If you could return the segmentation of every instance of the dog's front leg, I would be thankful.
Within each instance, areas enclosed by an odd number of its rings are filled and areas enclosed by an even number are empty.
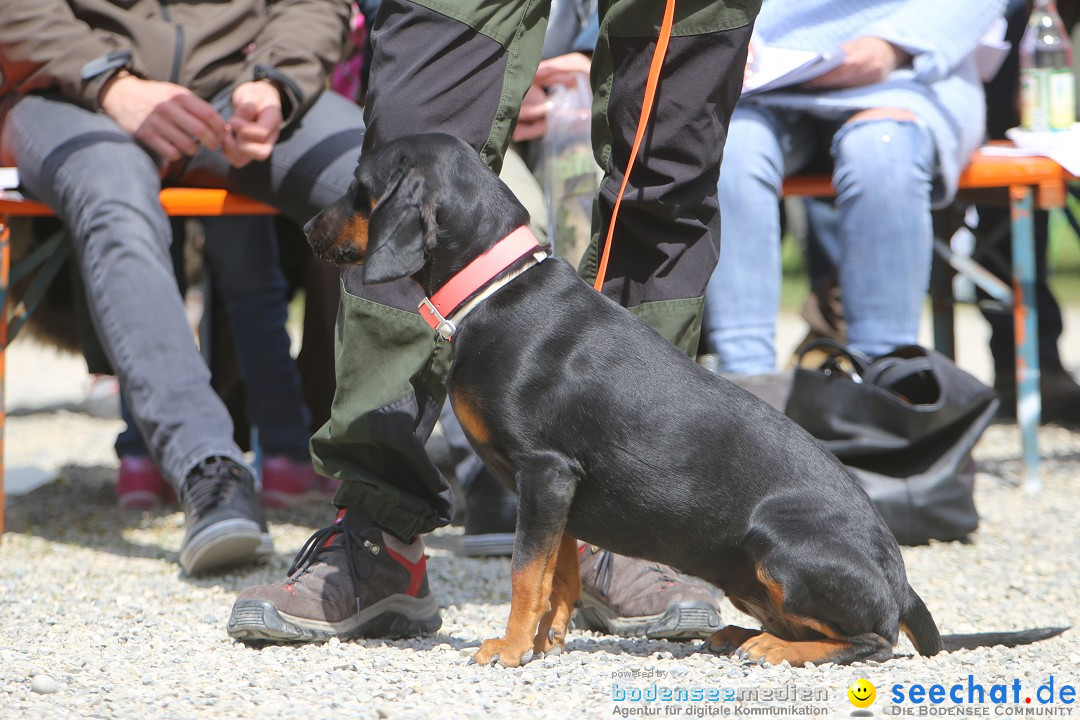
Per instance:
[[[485,664],[497,661],[506,667],[516,667],[529,661],[534,655],[534,640],[541,617],[552,610],[551,601],[554,577],[564,536],[563,530],[576,482],[568,464],[559,456],[529,457],[521,464],[527,466],[517,472],[516,481],[518,489],[518,516],[511,572],[512,587],[511,608],[504,637],[485,640],[473,658],[476,663]]]
[[[541,619],[534,640],[534,650],[535,654],[552,653],[560,653],[565,644],[565,635],[574,607],[581,595],[581,584],[577,540],[564,532],[559,546],[553,578],[550,599],[550,609]]]

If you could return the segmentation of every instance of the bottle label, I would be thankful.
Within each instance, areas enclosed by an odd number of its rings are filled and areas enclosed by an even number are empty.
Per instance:
[[[1025,129],[1037,131],[1068,130],[1076,121],[1076,95],[1074,75],[1067,69],[1041,68],[1025,68],[1021,74],[1021,124]]]
[[[1067,70],[1057,70],[1050,73],[1048,79],[1049,113],[1049,124],[1051,130],[1069,130],[1076,120],[1076,99],[1075,80],[1073,74]]]

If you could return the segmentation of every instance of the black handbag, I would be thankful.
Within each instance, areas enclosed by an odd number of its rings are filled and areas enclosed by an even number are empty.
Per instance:
[[[973,499],[974,465],[970,452],[995,414],[998,404],[997,393],[936,351],[911,344],[873,360],[832,340],[816,340],[801,349],[785,411],[831,451],[853,472],[901,544],[924,544],[932,540],[961,540],[977,528],[978,518]],[[803,366],[810,357],[815,358],[816,367]]]

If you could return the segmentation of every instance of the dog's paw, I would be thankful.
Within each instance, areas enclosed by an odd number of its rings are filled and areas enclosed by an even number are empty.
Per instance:
[[[802,662],[793,651],[792,643],[783,640],[768,633],[762,632],[747,640],[736,651],[735,656],[740,660],[763,666],[772,666],[779,665],[786,660],[793,666],[802,666]]]
[[[754,630],[732,625],[728,625],[715,633],[707,639],[705,645],[713,653],[725,655],[730,655],[749,640],[761,634],[762,630]]]
[[[523,643],[510,641],[505,638],[492,638],[484,641],[478,651],[472,656],[470,663],[485,665],[497,663],[505,667],[518,667],[527,663],[536,655],[532,643]]]
[[[538,632],[534,639],[533,648],[535,654],[538,658],[544,655],[557,655],[562,653],[565,645],[565,629],[560,630],[555,628],[551,628],[546,632]]]

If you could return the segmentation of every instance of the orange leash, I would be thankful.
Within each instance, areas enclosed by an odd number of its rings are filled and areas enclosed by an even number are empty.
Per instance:
[[[623,178],[612,212],[594,286],[595,290],[600,291],[605,279],[616,221],[622,199],[650,118],[662,65],[670,39],[673,22],[675,0],[666,0],[665,12],[647,79],[642,109],[632,149]]]

